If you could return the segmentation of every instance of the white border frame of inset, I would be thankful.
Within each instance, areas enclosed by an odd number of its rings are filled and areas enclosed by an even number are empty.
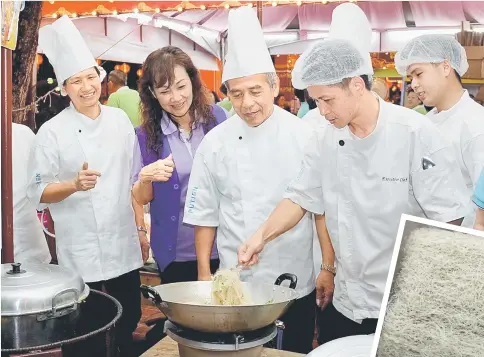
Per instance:
[[[401,244],[406,223],[409,221],[426,225],[432,227],[444,229],[484,238],[484,231],[481,231],[445,223],[435,221],[406,214],[402,214],[398,230],[388,276],[385,288],[384,294],[374,338],[370,357],[376,357],[383,324],[386,313],[390,292],[393,282],[396,265],[400,251]]]

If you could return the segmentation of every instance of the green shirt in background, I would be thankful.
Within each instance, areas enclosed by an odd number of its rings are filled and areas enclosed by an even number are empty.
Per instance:
[[[135,90],[133,90],[126,86],[119,89],[115,92],[110,95],[108,99],[107,105],[113,107],[119,108],[125,112],[128,116],[134,127],[138,127],[141,123],[140,104],[140,100],[139,93]]]
[[[412,109],[424,115],[428,114],[427,113],[427,112],[426,108],[422,105],[418,105]]]

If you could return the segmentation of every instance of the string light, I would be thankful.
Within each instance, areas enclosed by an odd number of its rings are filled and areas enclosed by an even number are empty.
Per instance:
[[[77,14],[75,12],[70,15],[74,18],[78,17],[77,16]]]
[[[135,13],[139,13],[139,9],[138,8],[134,8],[133,11]]]
[[[97,12],[96,11],[92,11],[92,16],[96,16],[97,14]]]
[[[275,7],[277,6],[277,2],[275,0],[273,3],[272,1],[272,6]]]
[[[253,5],[252,3],[248,3],[247,5],[250,9],[251,7],[252,9]]]
[[[54,18],[54,19],[58,17],[57,13],[53,13],[55,14],[52,14],[52,18]]]
[[[230,5],[228,4],[226,4],[224,5],[225,9],[229,9],[230,7]]]
[[[206,8],[206,6],[205,5],[201,5],[200,9],[201,7],[201,10],[205,10]]]
[[[183,11],[183,7],[179,6],[177,10],[179,11],[177,12],[182,12]]]
[[[301,6],[302,5],[302,1],[297,1],[297,6]]]
[[[160,13],[160,8],[156,8],[155,11],[156,13]]]
[[[329,1],[323,0],[322,3],[324,5],[326,5],[328,2]]]
[[[118,13],[117,10],[113,10],[112,14],[115,15],[119,14]]]
[[[50,4],[54,4],[56,2],[52,0],[49,1]]]

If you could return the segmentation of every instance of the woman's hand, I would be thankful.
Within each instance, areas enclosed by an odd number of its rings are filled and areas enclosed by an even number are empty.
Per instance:
[[[146,166],[141,170],[139,175],[139,179],[142,183],[153,182],[164,182],[168,181],[171,177],[173,173],[174,169],[174,162],[171,153],[167,158],[159,160],[153,163]]]

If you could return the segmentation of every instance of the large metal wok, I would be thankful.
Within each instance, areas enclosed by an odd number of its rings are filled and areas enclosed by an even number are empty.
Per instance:
[[[217,333],[226,333],[250,331],[256,330],[274,323],[287,309],[298,296],[294,289],[297,283],[297,277],[292,274],[283,274],[276,279],[275,285],[246,282],[242,283],[254,304],[249,305],[227,306],[210,305],[205,302],[210,301],[212,286],[212,281],[200,281],[166,284],[153,287],[142,285],[141,290],[145,298],[150,298],[159,309],[172,322],[180,326],[202,332]],[[290,281],[290,287],[279,286],[285,279]]]

